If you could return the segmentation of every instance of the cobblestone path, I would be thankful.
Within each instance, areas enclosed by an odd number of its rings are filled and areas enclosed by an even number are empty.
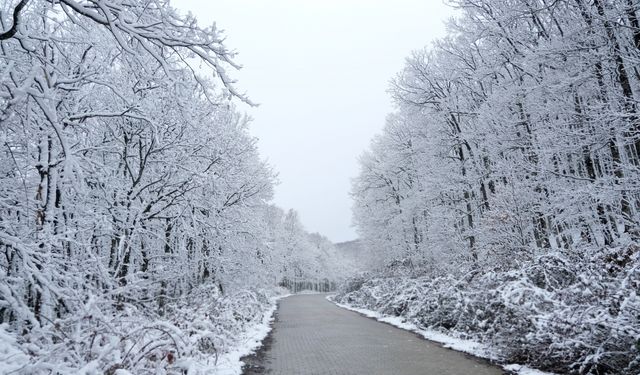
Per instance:
[[[274,325],[274,329],[267,341],[263,351],[248,361],[251,366],[246,369],[245,374],[300,375],[374,375],[378,374],[393,375],[491,375],[504,374],[501,370],[482,361],[459,352],[443,348],[437,344],[420,338],[412,333],[362,316],[356,313],[338,307],[326,300],[324,295],[296,295],[281,300]]]

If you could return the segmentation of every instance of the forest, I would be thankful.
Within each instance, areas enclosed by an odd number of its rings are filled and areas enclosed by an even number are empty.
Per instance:
[[[631,0],[453,0],[448,2],[459,10],[458,16],[449,23],[447,36],[408,57],[404,68],[392,81],[389,91],[396,105],[383,130],[360,159],[360,173],[353,183],[354,217],[363,245],[375,260],[370,272],[349,281],[335,299],[342,303],[404,318],[420,327],[434,328],[452,335],[491,344],[497,361],[526,364],[551,372],[581,374],[640,374],[640,153],[640,43],[639,2]]]
[[[328,238],[306,232],[294,210],[286,212],[270,203],[276,178],[273,169],[262,160],[247,129],[250,120],[236,108],[236,103],[252,104],[226,72],[240,68],[216,27],[199,27],[193,15],[182,15],[166,1],[112,0],[2,1],[0,54],[0,373],[47,374],[208,373],[221,364],[221,355],[236,347],[248,329],[267,315],[282,280],[336,280],[346,266],[335,262],[336,252]]]
[[[326,293],[338,285],[334,303],[369,310],[457,338],[480,342],[490,347],[489,360],[502,364],[515,363],[554,373],[639,375],[640,371],[640,5],[637,0],[446,0],[458,12],[449,22],[446,36],[411,54],[388,88],[394,106],[384,128],[359,159],[359,174],[352,180],[353,218],[359,240],[335,245],[326,236],[306,231],[296,210],[285,210],[272,203],[278,173],[258,152],[257,139],[248,131],[252,120],[240,108],[256,105],[232,77],[241,67],[217,26],[201,27],[193,14],[180,12],[165,0],[0,0],[0,374],[181,374],[240,373],[240,358],[259,346],[280,296],[309,288]]]

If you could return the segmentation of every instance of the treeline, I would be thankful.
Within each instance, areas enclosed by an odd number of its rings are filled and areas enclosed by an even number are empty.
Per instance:
[[[398,312],[420,320],[426,325],[449,329],[491,342],[507,358],[562,372],[587,373],[638,373],[640,334],[639,310],[640,170],[640,71],[640,42],[639,5],[636,1],[580,0],[457,0],[449,2],[460,11],[450,23],[447,37],[408,58],[404,69],[393,81],[390,90],[398,109],[388,117],[386,128],[361,158],[361,172],[353,184],[354,218],[363,241],[378,254],[378,265],[394,262],[392,275],[400,268],[412,268],[411,274],[425,277],[417,297]],[[353,296],[352,302],[379,307],[388,303]],[[386,281],[368,287],[384,289],[394,296]]]
[[[104,348],[106,342],[128,330],[112,328],[138,317],[141,326],[166,313],[168,304],[203,284],[209,285],[212,297],[252,287],[274,288],[284,277],[333,277],[332,245],[326,238],[305,232],[294,212],[286,213],[270,204],[275,174],[259,157],[253,137],[247,132],[248,119],[235,109],[231,99],[252,103],[235,89],[225,70],[239,68],[223,42],[224,36],[213,27],[199,28],[193,15],[182,16],[165,1],[116,0],[64,1],[23,0],[2,2],[0,44],[0,286],[0,327],[18,338],[4,340],[24,355],[16,368],[28,374],[40,371],[76,372],[85,364],[96,360],[95,371],[120,368],[143,370],[143,359],[163,357],[145,352],[135,361],[132,356],[141,348],[150,351],[181,342],[167,332],[153,340],[145,335]],[[74,344],[81,342],[100,344],[111,356]],[[55,363],[64,363],[63,370],[56,370]],[[132,354],[125,363],[122,353]]]

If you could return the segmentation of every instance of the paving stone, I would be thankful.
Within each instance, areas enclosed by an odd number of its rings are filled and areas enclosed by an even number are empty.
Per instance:
[[[269,346],[261,356],[263,371],[268,374],[277,375],[406,375],[495,375],[504,373],[500,368],[490,365],[484,361],[449,349],[443,348],[438,344],[425,340],[410,332],[364,317],[359,314],[338,307],[326,300],[324,295],[298,295],[281,299]]]

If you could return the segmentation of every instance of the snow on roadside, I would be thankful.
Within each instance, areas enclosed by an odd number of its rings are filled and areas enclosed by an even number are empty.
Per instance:
[[[333,299],[334,295],[328,295],[326,299],[338,306],[345,309],[356,312],[365,316],[396,327],[416,333],[428,340],[437,342],[448,348],[490,360],[494,360],[498,357],[491,351],[491,348],[478,342],[457,338],[435,330],[423,329],[412,323],[408,322],[401,317],[385,315],[375,311],[361,308],[357,308],[337,302]],[[501,365],[506,370],[521,375],[555,375],[555,374],[534,369],[522,365],[514,364]]]
[[[505,370],[510,371],[516,373],[520,375],[554,375],[553,373],[545,372],[538,370],[530,368],[526,366],[515,364],[507,364],[509,365],[504,365],[502,366]]]
[[[277,301],[283,298],[290,296],[292,294],[285,294],[270,298],[271,307],[265,312],[264,317],[261,322],[250,328],[239,341],[240,345],[221,355],[216,365],[209,369],[198,369],[198,371],[206,370],[215,371],[214,374],[225,375],[241,375],[244,362],[240,359],[253,353],[262,346],[262,342],[268,335],[272,328],[271,324],[274,319],[274,314],[277,308]]]
[[[28,361],[28,356],[23,352],[17,349],[16,340],[15,336],[7,330],[7,324],[0,324],[0,374],[7,373],[18,372],[24,365],[24,363]]]

